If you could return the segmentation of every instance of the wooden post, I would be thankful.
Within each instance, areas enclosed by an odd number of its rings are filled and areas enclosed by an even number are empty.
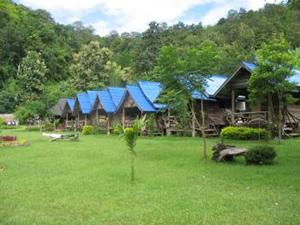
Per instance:
[[[66,129],[68,126],[68,111],[66,114]]]
[[[80,116],[78,111],[77,118],[77,127],[76,125],[77,129],[78,130],[79,130],[80,124],[79,125],[80,121],[79,123],[80,119]]]
[[[235,91],[236,90],[232,89],[231,94],[231,104],[232,110],[231,108],[232,113],[231,118],[232,125],[234,125],[235,121],[234,115],[235,111]]]
[[[124,130],[125,127],[125,108],[123,105],[122,112],[122,126]]]
[[[85,113],[85,127],[87,124],[87,115]]]
[[[96,125],[99,126],[99,116],[98,107],[96,110]]]
[[[107,119],[107,133],[109,136],[110,132],[110,117],[108,114]]]

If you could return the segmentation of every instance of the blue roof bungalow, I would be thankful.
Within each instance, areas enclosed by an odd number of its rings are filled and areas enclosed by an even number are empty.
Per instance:
[[[97,104],[99,100],[96,94],[89,94],[84,92],[82,93],[77,93],[76,96],[73,113],[76,119],[76,127],[79,128],[83,126],[84,125],[92,124],[92,123],[90,115],[92,115],[96,111],[98,104]]]
[[[156,102],[157,99],[162,90],[161,84],[157,82],[147,81],[140,81],[136,84],[130,84],[126,86],[126,94],[120,107],[117,113],[121,119],[123,126],[127,127],[131,126],[134,119],[143,115],[148,114],[153,114],[158,112],[165,106]]]
[[[277,108],[278,108],[278,101],[271,96],[263,102],[258,102],[253,106],[251,108],[247,101],[248,97],[248,82],[254,69],[257,68],[255,64],[247,62],[242,62],[238,68],[218,89],[213,96],[218,99],[221,103],[228,113],[228,122],[235,125],[238,124],[242,124],[256,126],[261,126],[265,125],[269,122],[271,122],[271,117],[270,112]],[[291,124],[298,129],[299,125],[299,120],[296,118],[300,118],[300,105],[287,105],[285,114],[286,126]],[[300,70],[294,70],[294,75],[290,79],[291,82],[293,82],[300,88]],[[294,91],[292,96],[299,98],[300,94],[299,89]],[[272,110],[268,110],[269,107]]]
[[[117,113],[125,97],[125,92],[126,94],[125,88],[115,87],[109,87],[105,89],[97,92],[99,100],[98,108],[96,116],[97,116],[97,122],[99,127],[108,132],[109,134],[112,128],[112,122],[115,121],[119,121],[120,119],[118,114]]]
[[[206,84],[202,93],[191,88],[191,96],[193,100],[191,105],[194,109],[190,108],[191,112],[189,124],[178,126],[178,122],[176,117],[172,115],[171,109],[168,113],[166,124],[167,134],[178,133],[192,132],[192,136],[196,136],[197,133],[201,131],[202,124],[201,107],[203,102],[204,119],[206,136],[211,135],[209,136],[217,135],[220,127],[225,126],[224,115],[224,110],[219,103],[215,97],[213,96],[216,91],[225,81],[227,77],[223,75],[212,75],[206,78]],[[183,82],[183,84],[188,85],[187,82]]]

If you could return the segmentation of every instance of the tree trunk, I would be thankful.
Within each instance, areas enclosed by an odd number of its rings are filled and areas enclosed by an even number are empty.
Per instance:
[[[196,117],[195,113],[194,108],[193,100],[191,100],[191,105],[192,119],[192,137],[195,137],[196,135],[195,123]]]
[[[268,126],[269,138],[273,137],[272,136],[272,129],[273,115],[272,117],[273,113],[273,102],[272,95],[270,94],[268,94]]]
[[[201,109],[202,125],[201,130],[202,134],[203,144],[203,157],[206,158],[207,158],[207,146],[206,142],[205,127],[205,120],[204,107],[203,100],[201,100]]]
[[[282,98],[280,93],[278,93],[278,99],[279,103],[278,106],[279,104],[278,115],[278,136],[279,142],[282,138],[282,119],[283,121],[282,114]]]
[[[133,149],[130,150],[131,154],[131,158],[130,162],[131,166],[131,182],[134,183],[135,179],[135,169],[134,164],[135,158],[134,154]]]

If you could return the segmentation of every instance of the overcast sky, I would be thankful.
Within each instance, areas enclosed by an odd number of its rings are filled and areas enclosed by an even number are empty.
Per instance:
[[[56,21],[65,24],[69,24],[76,21],[81,21],[86,25],[91,25],[96,29],[96,33],[102,35],[106,35],[112,30],[116,30],[120,33],[125,32],[137,31],[140,32],[145,30],[151,21],[166,22],[170,25],[181,21],[189,24],[193,23],[197,24],[201,21],[203,25],[213,25],[221,18],[227,15],[228,10],[244,8],[247,10],[251,9],[256,10],[264,6],[265,3],[273,3],[277,0],[15,0],[15,2],[21,3],[33,9],[41,8],[50,12]]]

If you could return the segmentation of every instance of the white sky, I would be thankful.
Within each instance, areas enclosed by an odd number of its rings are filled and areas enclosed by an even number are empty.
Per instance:
[[[40,8],[49,11],[57,21],[65,24],[80,20],[86,25],[91,25],[95,28],[97,33],[101,35],[106,35],[112,30],[116,30],[121,33],[127,31],[127,32],[136,31],[140,32],[146,29],[150,21],[165,22],[171,25],[180,21],[187,23],[197,23],[201,22],[205,25],[210,25],[214,24],[221,18],[227,15],[228,10],[233,9],[245,8],[246,10],[252,9],[256,10],[264,6],[265,3],[273,3],[277,0],[14,0],[34,9]]]

